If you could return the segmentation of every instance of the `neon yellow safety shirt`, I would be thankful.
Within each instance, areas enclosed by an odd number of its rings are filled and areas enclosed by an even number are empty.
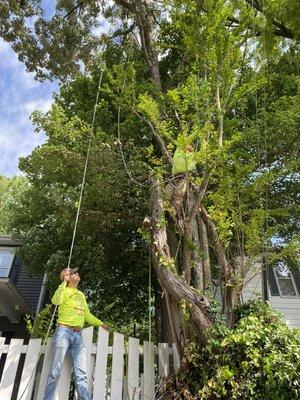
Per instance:
[[[173,163],[172,172],[173,176],[189,172],[192,172],[196,167],[195,155],[194,152],[184,151],[181,149],[177,148],[174,154],[173,159]]]
[[[102,326],[103,322],[90,313],[84,294],[76,288],[72,288],[67,286],[66,282],[63,282],[58,288],[52,298],[52,303],[59,306],[58,309],[58,318],[57,323],[82,328],[84,325],[84,323],[95,326]]]

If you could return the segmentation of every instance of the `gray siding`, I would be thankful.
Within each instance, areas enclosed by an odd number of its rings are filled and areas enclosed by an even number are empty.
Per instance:
[[[22,265],[19,274],[16,286],[18,289],[20,291],[31,307],[33,312],[35,312],[38,302],[43,280],[43,275],[36,277],[31,277],[28,270],[27,266]]]
[[[298,296],[293,297],[277,296],[272,296],[270,292],[270,287],[268,282],[268,289],[269,301],[273,308],[283,314],[285,321],[291,326],[296,328],[300,328],[300,297]],[[242,294],[243,302],[252,299],[258,296],[262,298],[262,284],[261,275],[256,275],[243,289]],[[258,263],[257,267],[257,271],[259,272],[260,266]]]

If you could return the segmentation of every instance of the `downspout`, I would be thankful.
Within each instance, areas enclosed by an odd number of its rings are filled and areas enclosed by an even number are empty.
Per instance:
[[[46,286],[47,279],[48,277],[46,272],[44,275],[41,289],[37,306],[34,317],[34,321],[35,323],[38,314],[41,310],[42,309],[45,296]]]
[[[261,264],[262,268],[261,268],[262,286],[262,297],[264,302],[267,302],[269,299],[268,288],[267,269],[267,265],[265,256],[263,254]]]

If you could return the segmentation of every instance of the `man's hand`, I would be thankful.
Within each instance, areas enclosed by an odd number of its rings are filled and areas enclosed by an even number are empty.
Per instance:
[[[68,282],[70,277],[70,268],[67,268],[64,273],[64,282]]]
[[[110,325],[106,324],[102,324],[101,327],[106,330],[109,331],[110,331],[111,327]]]

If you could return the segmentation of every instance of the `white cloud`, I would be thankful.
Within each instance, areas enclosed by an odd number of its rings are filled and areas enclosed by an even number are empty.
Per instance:
[[[34,79],[34,74],[26,72],[25,66],[18,60],[17,56],[12,50],[9,44],[0,39],[0,175],[11,176],[15,174],[20,174],[18,167],[18,157],[30,154],[34,147],[41,144],[45,141],[45,135],[35,133],[31,122],[29,118],[32,112],[37,109],[45,112],[50,109],[52,101],[52,94],[58,85],[48,82],[39,82]]]
[[[34,100],[27,102],[24,106],[25,110],[29,113],[27,114],[31,114],[33,111],[38,110],[42,111],[44,113],[48,111],[50,109],[52,102],[51,100],[44,100],[40,99],[38,100]]]

